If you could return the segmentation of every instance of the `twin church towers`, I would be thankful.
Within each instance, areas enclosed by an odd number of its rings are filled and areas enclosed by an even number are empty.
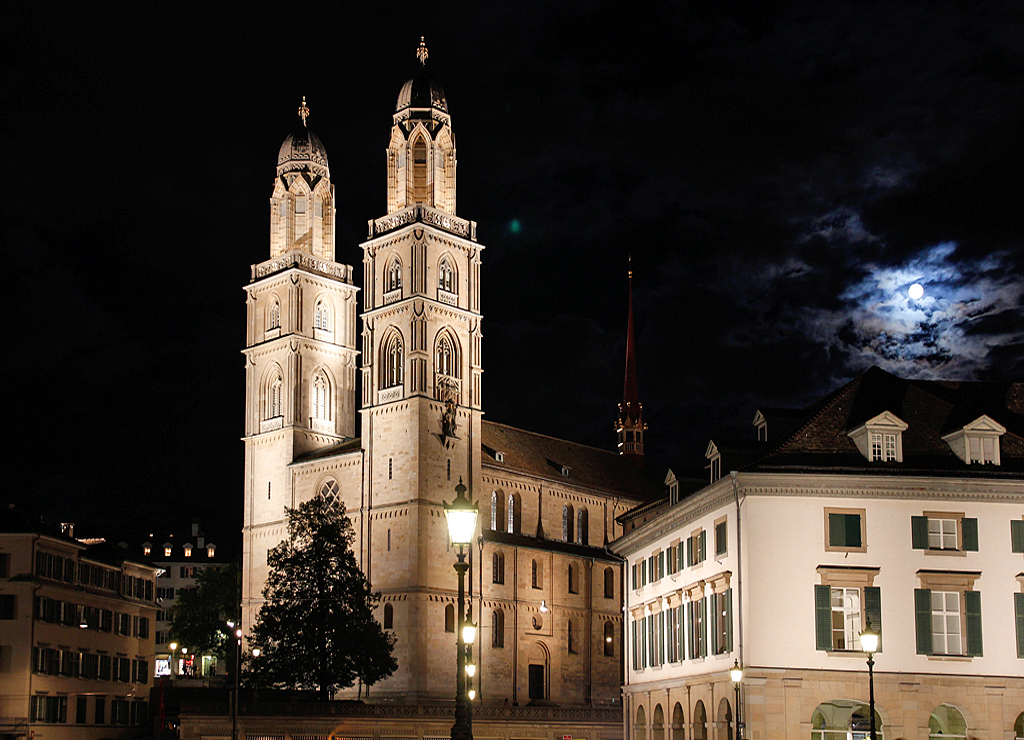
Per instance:
[[[399,91],[387,152],[387,213],[371,222],[363,250],[363,289],[354,286],[352,267],[335,261],[335,195],[325,146],[307,126],[308,109],[303,99],[296,126],[280,148],[270,207],[270,259],[253,266],[247,287],[245,486],[243,537],[243,621],[247,632],[261,604],[268,552],[286,536],[285,507],[294,507],[322,490],[342,499],[356,531],[355,554],[374,588],[384,595],[380,620],[397,634],[398,673],[382,685],[383,693],[414,699],[449,695],[454,664],[451,641],[441,636],[456,584],[441,501],[451,500],[460,477],[481,507],[481,528],[523,536],[523,517],[533,516],[539,530],[544,516],[561,516],[561,509],[544,512],[544,499],[553,489],[539,482],[499,485],[487,471],[505,456],[484,438],[481,403],[480,257],[475,223],[456,216],[456,149],[445,94],[426,72],[427,48],[421,41],[417,54],[421,68]],[[615,534],[614,517],[638,496],[590,487],[594,521],[606,540]],[[502,520],[488,524],[489,510],[501,504]],[[357,373],[361,373],[361,398],[357,401]],[[361,320],[361,337],[356,337],[357,311]],[[355,415],[362,415],[357,439]],[[479,618],[487,620],[478,597]],[[495,424],[494,433],[510,430]]]

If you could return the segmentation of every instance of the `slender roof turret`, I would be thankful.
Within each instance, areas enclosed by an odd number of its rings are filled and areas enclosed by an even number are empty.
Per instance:
[[[618,451],[628,458],[639,468],[644,468],[643,436],[646,426],[642,418],[642,405],[639,399],[636,365],[636,356],[632,286],[632,261],[630,255],[628,274],[629,285],[626,360],[623,401],[619,405],[619,412],[615,427],[618,437]]]

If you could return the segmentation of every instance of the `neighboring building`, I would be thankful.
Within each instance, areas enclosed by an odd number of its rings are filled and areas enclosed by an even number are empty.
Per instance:
[[[154,661],[155,580],[157,569],[150,563],[104,543],[88,545],[42,525],[25,520],[10,505],[0,509],[0,737],[33,737],[39,740],[74,738],[83,740],[139,736],[148,720],[147,704]]]
[[[978,383],[904,380],[874,368],[802,412],[761,409],[755,417],[758,443],[713,442],[707,449],[710,483],[696,494],[638,508],[621,518],[628,532],[610,547],[627,559],[630,584],[625,598],[628,629],[625,696],[626,733],[637,740],[732,738],[735,695],[729,672],[735,660],[745,669],[740,706],[741,738],[865,738],[869,722],[868,672],[858,639],[868,620],[881,634],[874,683],[879,738],[1010,738],[1024,735],[1024,383]]]
[[[193,520],[189,526],[176,530],[154,530],[141,537],[132,537],[130,542],[120,542],[121,546],[140,555],[160,568],[156,584],[157,613],[155,627],[156,658],[154,668],[154,676],[171,676],[176,679],[201,679],[205,681],[226,675],[228,667],[211,655],[196,655],[189,650],[187,645],[179,645],[176,651],[170,650],[171,611],[183,591],[196,588],[196,574],[207,568],[220,568],[238,561],[238,535],[224,533],[209,539],[197,520]]]
[[[472,555],[472,610],[480,629],[473,653],[481,656],[477,704],[548,702],[586,709],[619,704],[621,675],[621,565],[603,546],[623,532],[615,517],[660,493],[626,457],[483,420],[480,245],[474,223],[456,215],[456,156],[451,120],[442,88],[425,72],[426,47],[420,44],[420,70],[399,92],[386,158],[387,216],[370,221],[363,253],[362,328],[356,328],[357,294],[350,266],[335,262],[335,196],[325,146],[305,125],[309,112],[303,101],[298,125],[280,149],[271,205],[270,260],[252,266],[247,303],[243,620],[246,631],[256,618],[267,573],[267,553],[286,535],[284,511],[322,491],[339,495],[354,523],[356,555],[373,588],[383,594],[378,618],[396,637],[397,674],[373,687],[372,699],[409,703],[452,702],[455,683],[456,578],[443,508],[461,479],[480,508],[480,540]],[[628,410],[639,414],[634,372]],[[642,461],[642,439],[636,441],[626,452]],[[643,428],[638,415],[628,419],[630,433]],[[355,398],[357,367],[361,374],[361,400]],[[362,436],[355,439],[357,407]]]

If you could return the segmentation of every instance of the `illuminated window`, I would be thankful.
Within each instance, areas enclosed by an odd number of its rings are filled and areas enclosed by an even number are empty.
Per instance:
[[[382,346],[382,365],[380,382],[382,388],[389,388],[401,385],[403,381],[404,348],[402,339],[397,331],[392,331],[385,339]]]
[[[185,545],[183,549],[184,550],[184,554],[186,558],[191,557],[192,553],[192,547],[189,545]]]
[[[165,545],[164,548],[164,556],[166,557],[170,557],[172,553],[172,547],[169,545]]]
[[[330,420],[330,385],[324,369],[318,369],[314,375],[312,381],[312,415],[314,419],[327,421]]]

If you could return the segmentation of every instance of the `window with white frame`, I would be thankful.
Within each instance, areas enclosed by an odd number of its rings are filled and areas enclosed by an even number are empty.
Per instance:
[[[997,465],[1001,464],[1000,451],[1000,438],[1006,431],[1005,427],[986,415],[982,415],[965,426],[941,437],[947,443],[952,451],[964,462],[971,465]]]
[[[948,553],[959,554],[979,550],[978,518],[967,517],[961,512],[949,512],[927,511],[920,516],[911,517],[912,531],[912,549],[926,550],[931,553]]]
[[[976,657],[983,655],[981,596],[980,591],[974,591],[972,586],[981,573],[972,571],[943,571],[919,570],[917,575],[922,587],[915,590],[915,618],[917,654],[942,656],[951,655]]]
[[[855,444],[859,452],[868,460],[872,462],[892,462],[899,463],[903,461],[902,434],[909,427],[905,422],[889,411],[884,411],[849,432],[848,435]]]
[[[959,592],[930,591],[931,605],[932,629],[932,654],[943,654],[958,655],[962,654],[961,632],[960,596]]]
[[[817,570],[822,583],[814,587],[816,618],[816,649],[831,652],[860,651],[860,634],[868,624],[881,635],[881,590],[873,584],[879,569],[836,565],[832,566],[819,566]]]

